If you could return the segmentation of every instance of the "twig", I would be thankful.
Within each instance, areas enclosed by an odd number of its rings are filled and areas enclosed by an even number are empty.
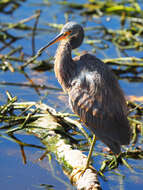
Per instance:
[[[21,66],[20,67],[21,70],[24,70],[25,66],[26,67],[30,64],[34,62],[37,58],[41,56],[43,48],[41,48],[37,53],[37,54],[29,59]]]
[[[44,46],[37,51],[36,55],[27,60],[28,61],[19,68],[21,69],[22,71],[25,67],[34,62],[37,58],[41,56],[42,52],[47,48],[47,44],[46,46]]]
[[[3,32],[4,32],[10,29],[17,27],[17,26],[25,23],[28,22],[33,19],[37,18],[38,15],[39,17],[39,12],[36,12],[35,14],[29,17],[19,21],[20,22],[18,22],[14,24],[11,24],[10,22],[9,26],[4,28],[4,27],[0,30]]]
[[[34,26],[32,32],[32,56],[36,55],[35,54],[35,35],[38,23],[41,12],[41,10],[37,10],[36,13],[37,13],[36,22],[35,20]]]
[[[42,85],[32,84],[20,83],[6,82],[0,82],[0,85],[5,85],[18,86],[28,87],[32,88],[30,87],[35,88],[39,88],[44,90],[45,89],[52,90],[56,90],[60,91],[62,89],[50,86]]]
[[[118,65],[127,66],[138,67],[136,66],[141,67],[143,67],[143,58],[129,57],[119,57],[121,58],[108,59],[104,59],[104,62],[107,63],[108,62],[109,63],[113,63],[115,66],[115,64]],[[140,63],[137,63],[138,62]]]

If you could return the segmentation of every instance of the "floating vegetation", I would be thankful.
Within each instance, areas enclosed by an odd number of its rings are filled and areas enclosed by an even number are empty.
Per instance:
[[[67,1],[60,1],[59,3],[63,5],[65,5],[71,8],[75,9],[82,10],[82,15],[92,15],[92,16],[96,15],[100,16],[109,14],[114,15],[112,14],[119,15],[124,12],[127,16],[131,16],[134,17],[136,15],[140,16],[141,13],[142,15],[142,10],[139,3],[132,1],[112,1],[114,0],[106,1],[99,1],[89,0],[88,2],[83,4],[84,3],[71,3]]]
[[[121,164],[126,166],[129,170],[133,170],[132,166],[129,165],[127,159],[143,159],[143,151],[140,146],[136,147],[135,144],[139,141],[137,141],[139,134],[142,134],[143,128],[142,116],[143,108],[143,104],[139,105],[129,101],[130,113],[129,120],[131,125],[133,129],[133,133],[132,145],[128,148],[126,147],[125,151],[116,157],[114,155],[106,153],[99,154],[103,156],[104,161],[102,162],[100,170],[98,172],[91,166],[79,180],[80,172],[82,172],[81,168],[85,165],[87,158],[79,149],[85,144],[85,141],[89,142],[89,138],[87,134],[79,123],[71,118],[68,117],[71,115],[63,113],[56,112],[53,108],[41,103],[31,102],[17,102],[17,97],[12,97],[8,91],[7,93],[8,99],[6,104],[0,106],[0,120],[1,124],[0,129],[0,137],[5,138],[18,144],[20,148],[22,154],[23,162],[26,163],[26,156],[24,151],[24,147],[27,146],[36,148],[45,149],[46,151],[40,159],[42,159],[48,154],[53,153],[58,161],[63,167],[69,177],[74,175],[74,182],[76,186],[81,187],[78,189],[82,189],[84,183],[84,189],[89,182],[85,183],[84,178],[89,178],[91,185],[94,182],[96,189],[100,189],[101,188],[98,181],[97,175],[104,177],[103,172],[107,172],[116,168]],[[44,146],[45,147],[30,144],[21,141],[18,137],[18,131],[25,132],[29,133],[34,135],[40,139]],[[76,135],[81,136],[82,141],[76,139]],[[140,114],[140,121],[136,119]]]
[[[11,97],[10,93],[7,92],[8,98],[8,103],[0,107],[0,121],[4,124],[0,128],[0,137],[8,139],[16,143],[20,146],[23,160],[24,163],[26,163],[26,156],[24,152],[24,147],[27,146],[36,148],[45,149],[43,147],[29,144],[28,143],[24,143],[16,137],[18,131],[25,131],[38,137],[45,146],[46,154],[40,158],[43,159],[48,153],[54,153],[58,161],[63,167],[65,171],[69,177],[77,172],[77,169],[83,167],[87,161],[87,157],[79,150],[72,148],[77,146],[79,142],[75,139],[74,135],[70,134],[76,126],[76,123],[73,119],[71,123],[66,115],[61,113],[57,113],[54,109],[44,104],[33,102],[16,102],[17,97]],[[101,189],[98,181],[97,174],[93,170],[89,168],[87,172],[79,179],[79,171],[74,178],[74,182],[78,188],[82,189],[81,187],[86,188],[91,182],[91,186],[97,189]],[[82,130],[80,133],[79,128],[75,128],[76,135],[78,132],[81,136]],[[86,182],[86,184],[84,180],[85,176],[89,178]]]

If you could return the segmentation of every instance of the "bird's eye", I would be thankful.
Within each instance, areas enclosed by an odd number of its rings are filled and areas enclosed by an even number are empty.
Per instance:
[[[68,37],[71,33],[72,31],[71,30],[66,32],[62,35],[65,37],[67,36]]]
[[[67,36],[67,32],[66,31],[63,35],[63,36]]]

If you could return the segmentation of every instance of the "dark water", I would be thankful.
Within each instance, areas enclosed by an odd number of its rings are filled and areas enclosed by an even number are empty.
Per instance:
[[[74,189],[70,184],[68,180],[55,160],[53,158],[51,164],[49,164],[48,159],[41,162],[36,162],[42,153],[41,151],[31,148],[26,148],[25,150],[28,162],[25,166],[22,162],[20,151],[18,145],[3,139],[0,139],[0,166],[1,170],[0,175],[0,189],[5,190],[17,189],[24,190],[48,189],[48,185],[53,185],[53,189],[59,190],[64,189]],[[32,15],[37,9],[41,9],[42,11],[39,22],[38,27],[48,29],[47,23],[57,23],[62,24],[66,22],[66,15],[69,10],[60,5],[56,1],[28,0],[30,1],[21,2],[21,6],[11,15],[0,14],[0,22],[17,22]],[[14,86],[0,86],[0,104],[6,102],[6,97],[5,92],[7,89],[14,95],[18,96],[19,101],[38,101],[42,99],[46,103],[53,106],[58,110],[69,111],[67,99],[65,101],[65,96],[62,91],[53,91],[41,90],[41,95],[38,95],[33,88]],[[135,172],[132,172],[124,166],[120,166],[116,172],[122,175],[116,175],[112,172],[108,172],[106,176],[108,180],[107,183],[100,179],[103,189],[114,189],[118,190],[129,189],[131,190],[136,189],[140,190],[143,189],[143,174],[142,170],[143,161],[130,160],[129,164],[133,165]],[[39,73],[27,68],[26,71],[33,80],[38,84],[44,84],[60,88],[59,84],[55,78],[53,71]],[[11,33],[17,36],[24,36],[24,38],[15,42],[14,47],[22,45],[25,53],[31,54],[31,36],[29,31],[11,30]],[[126,95],[136,95],[141,96],[143,92],[142,84],[137,82],[131,83],[125,80],[120,80],[120,83]],[[46,31],[39,31],[36,36],[36,51],[43,46],[56,35],[60,31],[56,30],[54,32],[50,32]],[[18,72],[11,73],[10,71],[6,72],[0,71],[0,81],[13,82],[28,82],[24,75]],[[118,57],[118,52],[112,44],[108,44],[110,48],[104,50],[96,49],[96,56],[102,59],[105,58],[113,58]],[[105,16],[99,22],[112,29],[121,27],[117,16],[110,18],[110,23]],[[80,16],[79,11],[74,11],[68,14],[69,19],[81,23],[85,21],[85,17]],[[23,140],[37,145],[41,143],[34,137],[25,135],[20,137],[25,139]],[[57,47],[55,44],[48,50],[48,54],[43,52],[42,59],[46,59],[48,55],[53,56]],[[98,25],[94,20],[93,20],[87,19],[85,27]],[[80,47],[78,51],[86,50],[90,51],[91,47],[85,43]],[[127,55],[141,56],[142,52],[129,51]],[[95,167],[99,168],[100,159],[96,158],[95,161]],[[9,51],[7,47],[2,53],[6,53]],[[31,21],[27,24],[30,26],[33,22]],[[91,34],[89,30],[86,35]],[[87,2],[81,0],[82,3]]]

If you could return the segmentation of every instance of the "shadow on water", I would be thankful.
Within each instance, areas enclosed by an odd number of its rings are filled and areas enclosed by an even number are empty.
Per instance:
[[[104,60],[106,64],[110,65],[120,81],[120,83],[127,96],[127,101],[130,111],[129,120],[133,128],[133,133],[132,146],[127,148],[127,154],[123,153],[122,158],[118,159],[119,163],[114,162],[113,158],[102,153],[101,150],[104,149],[103,144],[97,142],[94,162],[95,168],[100,169],[101,166],[107,180],[99,179],[103,189],[121,189],[143,189],[143,183],[142,179],[143,175],[142,161],[143,155],[142,149],[143,121],[142,115],[143,111],[142,98],[143,90],[142,86],[143,76],[143,59],[142,55],[143,47],[143,33],[142,20],[143,8],[141,3],[132,1],[103,1],[70,1],[50,1],[42,0],[36,1],[32,0],[6,1],[1,0],[0,5],[0,98],[0,130],[1,156],[0,161],[1,165],[0,186],[2,190],[19,189],[23,190],[28,189],[32,190],[37,189],[45,189],[49,190],[56,189],[75,189],[71,186],[67,177],[63,174],[60,166],[56,160],[53,154],[50,154],[40,162],[38,159],[42,156],[45,151],[45,147],[39,139],[23,131],[25,126],[30,126],[28,117],[34,122],[39,116],[39,110],[32,108],[31,102],[37,102],[41,101],[53,107],[58,111],[63,112],[70,112],[67,99],[54,76],[53,67],[53,56],[56,50],[56,47],[46,50],[42,55],[31,62],[28,62],[33,55],[59,32],[65,22],[69,20],[74,20],[82,24],[85,29],[85,39],[83,44],[78,50],[74,50],[73,55],[79,55],[81,51],[87,50]],[[88,143],[86,139],[82,137],[81,133],[75,130],[70,133],[68,137],[73,145],[84,151],[88,152]],[[18,102],[27,102],[30,104],[19,108],[15,107],[18,96]],[[16,97],[11,96],[9,92],[11,92]],[[26,163],[25,166],[22,162]],[[31,115],[29,116],[29,110]]]

